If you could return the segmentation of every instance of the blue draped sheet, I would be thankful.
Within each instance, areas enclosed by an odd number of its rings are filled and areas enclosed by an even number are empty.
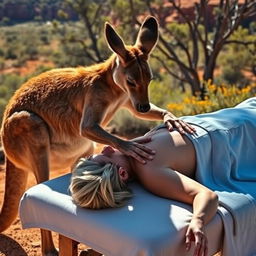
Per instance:
[[[196,180],[202,184],[215,191],[219,197],[220,204],[226,208],[233,215],[233,222],[226,223],[224,217],[223,220],[225,229],[224,250],[224,255],[243,256],[247,256],[256,255],[256,97],[246,100],[235,107],[221,110],[212,113],[183,117],[182,119],[189,123],[195,125],[197,132],[195,135],[188,135],[195,147],[197,155],[197,161]]]

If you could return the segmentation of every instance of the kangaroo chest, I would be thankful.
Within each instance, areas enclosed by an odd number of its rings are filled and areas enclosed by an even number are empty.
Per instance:
[[[113,99],[113,101],[103,109],[104,113],[103,120],[102,118],[101,124],[103,127],[107,125],[111,120],[118,109],[124,105],[127,100],[127,97],[122,97],[119,99]]]

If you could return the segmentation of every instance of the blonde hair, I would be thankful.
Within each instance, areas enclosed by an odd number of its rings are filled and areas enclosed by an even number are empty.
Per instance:
[[[81,158],[78,164],[73,171],[71,179],[71,183],[69,187],[73,199],[75,203],[82,207],[94,209],[106,208],[111,207],[119,207],[123,206],[128,199],[132,197],[132,192],[124,182],[120,179],[116,165],[109,163],[103,165],[93,161],[83,158]]]

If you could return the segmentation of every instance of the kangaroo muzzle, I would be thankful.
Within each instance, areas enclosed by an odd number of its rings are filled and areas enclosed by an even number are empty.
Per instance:
[[[146,103],[148,104],[142,104],[138,103],[136,106],[136,110],[139,112],[144,113],[148,112],[150,109],[150,104]]]

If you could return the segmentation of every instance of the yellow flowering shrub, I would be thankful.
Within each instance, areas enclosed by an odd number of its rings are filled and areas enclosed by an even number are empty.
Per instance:
[[[213,84],[209,81],[206,85],[206,91],[207,91],[205,99],[201,100],[199,96],[189,96],[185,95],[180,102],[176,103],[169,103],[166,108],[177,116],[192,115],[214,111],[218,110],[223,108],[232,107],[246,99],[252,97],[256,97],[256,83],[240,88],[236,86],[232,85],[218,85]]]

